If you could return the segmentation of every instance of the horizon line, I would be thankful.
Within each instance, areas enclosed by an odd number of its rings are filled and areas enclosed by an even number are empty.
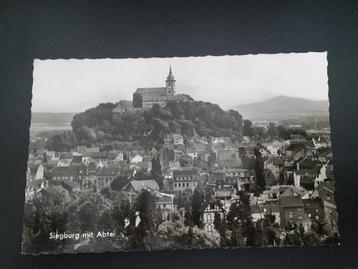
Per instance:
[[[310,99],[302,97],[293,96],[283,95],[282,94],[270,98],[256,101],[248,103],[237,104],[235,107],[230,107],[223,110],[228,110],[238,107],[236,106],[247,105],[255,104],[267,101],[280,97],[285,97],[292,98],[303,99],[309,101],[318,101],[316,102],[323,101],[329,101],[329,98],[325,99]],[[93,108],[91,107],[86,109],[82,111],[74,111],[70,112],[64,111],[51,112],[47,111],[31,111],[31,113],[45,113],[49,114],[54,113],[59,113],[68,114],[81,113],[88,109]],[[126,99],[123,99],[115,102],[101,102],[97,104],[97,105],[105,103],[111,103],[115,104],[121,101]],[[201,101],[206,102],[208,101],[201,100],[197,100],[195,101]],[[132,101],[130,100],[125,100],[128,101]]]

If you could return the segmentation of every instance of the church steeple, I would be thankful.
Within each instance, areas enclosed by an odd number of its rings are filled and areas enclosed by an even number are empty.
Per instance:
[[[169,73],[167,77],[166,82],[167,93],[171,95],[175,95],[175,83],[176,81],[172,73],[172,70],[170,65]]]

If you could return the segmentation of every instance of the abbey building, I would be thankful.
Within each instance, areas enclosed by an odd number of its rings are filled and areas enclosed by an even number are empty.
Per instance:
[[[168,77],[165,82],[165,87],[140,88],[137,88],[133,96],[133,106],[136,108],[151,108],[154,104],[158,104],[162,107],[166,106],[168,102],[172,101],[181,102],[187,102],[192,101],[191,97],[187,95],[183,94],[176,94],[176,90],[175,83],[176,81],[172,73],[172,70],[170,66]]]

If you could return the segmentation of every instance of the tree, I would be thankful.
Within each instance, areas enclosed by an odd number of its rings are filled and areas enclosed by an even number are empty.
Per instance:
[[[254,137],[259,140],[263,139],[265,132],[264,128],[262,127],[255,126],[257,127],[253,127],[252,131],[253,137]]]
[[[319,237],[316,232],[311,230],[312,231],[307,232],[303,234],[303,242],[304,246],[315,246],[319,245],[320,241]]]
[[[127,227],[128,243],[129,249],[145,249],[145,241],[144,241],[147,236],[152,236],[156,229],[159,224],[158,216],[156,211],[155,202],[155,197],[149,190],[143,189],[138,196],[134,206],[135,212],[138,212],[138,216],[140,220],[139,224],[136,227],[136,222],[137,216],[134,212],[130,221],[131,225]]]
[[[301,246],[302,244],[302,238],[298,230],[296,229],[287,233],[285,237],[283,242],[285,246]]]
[[[279,134],[278,133],[275,123],[270,122],[268,126],[267,135],[271,137],[275,137]]]
[[[251,121],[246,119],[245,121],[244,119],[243,126],[243,135],[246,136],[252,137],[253,135],[252,123]]]
[[[244,245],[244,237],[251,236],[248,230],[251,220],[251,212],[249,199],[249,195],[242,191],[238,192],[239,198],[233,203],[231,205],[226,219],[227,223],[227,229],[231,232],[230,247],[235,247]]]
[[[59,152],[62,151],[68,151],[75,147],[77,145],[77,141],[75,137],[71,131],[65,131],[65,132],[58,134],[55,135],[51,137],[46,141],[46,145],[45,146],[48,150],[53,151]]]
[[[204,194],[203,191],[198,188],[196,188],[192,197],[191,209],[191,213],[193,222],[193,224],[200,228],[202,227],[202,219],[201,219],[204,208],[203,208],[205,200]]]
[[[130,182],[130,179],[128,174],[124,172],[125,173],[121,174],[115,178],[114,178],[110,184],[110,186],[111,190],[116,191],[121,191],[121,190],[124,186]]]
[[[158,154],[157,154],[152,158],[151,165],[152,163],[151,175],[154,180],[156,180],[160,188],[161,190],[163,186],[163,182],[164,178],[162,172],[161,164],[160,162],[160,158]]]
[[[288,130],[283,126],[281,125],[277,127],[278,136],[281,138],[286,140],[290,138],[290,134]]]
[[[173,132],[188,136],[193,136],[195,132],[202,136],[225,136],[230,137],[234,140],[238,140],[242,135],[243,122],[242,117],[238,112],[233,110],[225,111],[217,105],[206,102],[195,101],[179,103],[175,102],[168,102],[167,106],[163,108],[156,104],[149,110],[140,110],[121,112],[112,112],[116,105],[111,103],[101,104],[82,113],[75,115],[71,124],[73,132],[82,145],[87,145],[95,142],[98,143],[118,141],[138,141],[146,148],[150,148],[154,145],[160,147],[164,142],[163,138],[166,133]]]
[[[91,231],[95,231],[97,227],[97,223],[100,216],[98,211],[94,208],[91,202],[87,201],[80,205],[78,209],[78,213],[77,213],[79,217],[81,230],[83,232]]]
[[[143,189],[140,193],[136,201],[135,205],[136,211],[138,211],[140,219],[140,223],[139,225],[143,227],[145,231],[150,231],[156,227],[158,221],[157,216],[155,204],[156,198],[151,192],[145,189]]]
[[[183,167],[189,167],[193,166],[193,162],[192,158],[188,155],[182,155],[179,160],[180,166]]]
[[[53,240],[49,238],[50,233],[54,233],[57,231],[60,233],[66,231],[66,224],[68,220],[68,209],[64,202],[63,198],[60,203],[54,202],[53,197],[60,197],[62,193],[56,193],[54,189],[54,193],[46,199],[42,196],[36,194],[33,199],[25,204],[23,236],[23,253],[37,253],[55,251],[60,251],[64,246],[64,241],[60,240]]]
[[[220,214],[217,212],[215,212],[214,217],[214,227],[217,232],[218,230],[218,232],[220,236],[220,246],[223,247],[229,247],[230,245],[230,235],[228,232],[226,219],[225,218],[221,218]]]
[[[261,192],[265,189],[266,183],[264,172],[264,162],[260,151],[258,147],[255,147],[254,151],[255,159],[254,167],[256,179],[256,184],[258,188],[258,191]]]

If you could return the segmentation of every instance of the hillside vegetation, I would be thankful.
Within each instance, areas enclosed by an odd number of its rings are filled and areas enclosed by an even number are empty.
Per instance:
[[[192,136],[196,134],[203,136],[225,136],[230,137],[234,140],[238,139],[242,133],[242,116],[235,110],[224,111],[218,105],[199,101],[195,102],[179,103],[174,102],[168,103],[167,107],[162,108],[158,105],[154,105],[150,110],[137,109],[137,110],[119,113],[113,113],[114,103],[109,103],[101,104],[96,107],[87,110],[74,116],[72,123],[72,130],[79,145],[85,145],[115,141],[137,141],[144,145],[151,146],[163,143],[165,135],[169,133],[179,133],[185,136]]]

